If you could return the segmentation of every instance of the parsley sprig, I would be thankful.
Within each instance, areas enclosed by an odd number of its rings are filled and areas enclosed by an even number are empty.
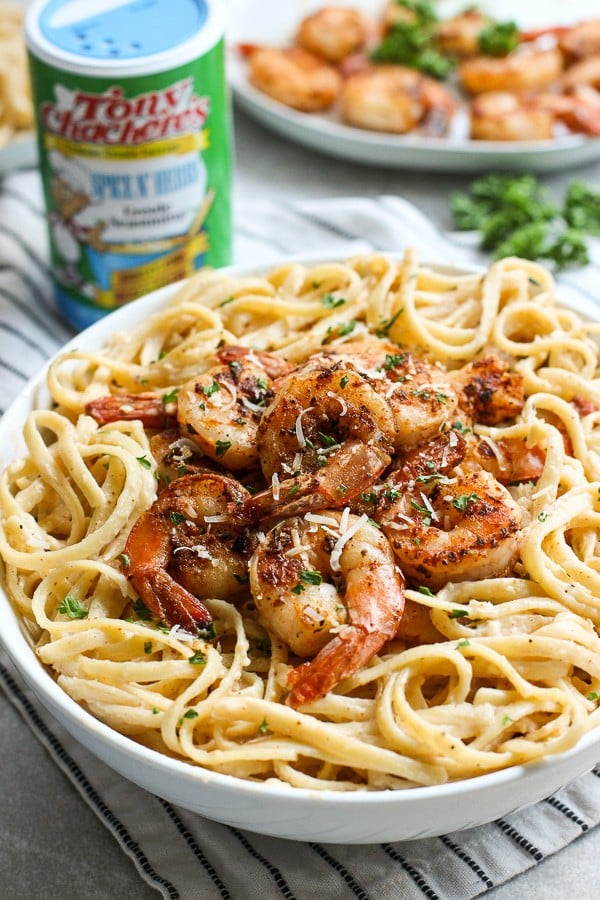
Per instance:
[[[493,253],[496,259],[511,256],[544,261],[559,270],[569,267],[586,265],[590,260],[585,235],[600,235],[600,192],[578,180],[570,183],[561,205],[556,203],[545,186],[532,175],[489,174],[473,181],[468,190],[454,193],[449,200],[456,227],[460,230],[474,230],[480,232],[480,248]]]

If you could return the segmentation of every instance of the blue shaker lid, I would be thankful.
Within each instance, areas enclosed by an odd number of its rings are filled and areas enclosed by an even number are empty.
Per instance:
[[[87,59],[91,62],[109,60],[125,62],[169,51],[186,41],[201,29],[207,18],[207,0],[50,0],[40,12],[39,31],[49,44],[69,54]]]

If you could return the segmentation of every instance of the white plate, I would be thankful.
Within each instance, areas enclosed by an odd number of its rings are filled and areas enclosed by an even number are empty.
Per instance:
[[[286,785],[258,784],[215,773],[163,755],[142,746],[94,718],[61,689],[40,664],[24,634],[24,630],[5,592],[0,588],[0,641],[36,697],[78,741],[115,771],[149,791],[205,817],[256,832],[295,840],[347,843],[370,843],[411,839],[442,834],[492,821],[525,805],[537,802],[593,767],[600,756],[600,729],[590,732],[570,751],[524,766],[512,767],[492,774],[443,785],[399,791],[344,793],[291,788]],[[142,323],[174,293],[178,286],[173,284],[124,307],[75,337],[62,349],[100,349],[115,331],[126,331]],[[47,367],[21,391],[0,422],[0,469],[25,452],[21,428],[30,409],[50,404],[45,382]],[[228,270],[238,274],[259,274],[282,262],[274,259],[272,265]],[[301,261],[311,263],[325,260],[325,256]]]
[[[551,141],[519,142],[471,141],[467,135],[466,117],[457,116],[454,134],[444,138],[431,138],[415,135],[400,136],[360,130],[336,121],[334,114],[309,114],[296,111],[272,99],[249,84],[246,75],[246,63],[235,47],[239,42],[283,46],[290,43],[300,19],[314,10],[327,5],[353,6],[373,15],[383,8],[384,0],[267,0],[231,0],[228,34],[228,75],[236,104],[263,125],[295,142],[332,156],[377,166],[405,169],[476,172],[499,168],[507,170],[554,171],[600,159],[600,139],[571,134]],[[597,0],[550,0],[528,4],[511,0],[491,0],[477,6],[504,21],[513,17],[523,27],[569,23],[599,16]],[[444,1],[435,6],[441,18],[468,4]]]

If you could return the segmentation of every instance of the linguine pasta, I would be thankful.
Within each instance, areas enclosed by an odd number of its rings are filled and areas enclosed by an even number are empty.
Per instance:
[[[485,274],[461,274],[420,264],[412,251],[399,261],[376,255],[313,265],[287,264],[261,277],[202,272],[187,282],[161,310],[96,352],[69,350],[52,363],[47,380],[54,408],[32,411],[23,428],[28,455],[8,466],[0,481],[0,548],[8,593],[27,626],[38,656],[66,692],[99,719],[150,748],[218,772],[253,780],[274,779],[298,787],[341,791],[411,787],[471,777],[566,750],[598,722],[600,691],[600,388],[596,327],[556,303],[552,276],[539,265],[519,259],[496,261]],[[217,348],[227,343],[271,351],[294,363],[375,332],[452,371],[492,350],[523,377],[526,399],[522,412],[504,426],[475,426],[493,450],[506,437],[543,452],[541,477],[508,488],[522,512],[518,560],[508,575],[447,584],[435,593],[413,582],[406,594],[438,632],[437,640],[390,640],[373,659],[322,697],[295,709],[286,703],[288,673],[300,660],[260,623],[249,591],[236,603],[205,597],[215,628],[197,636],[150,616],[125,572],[122,557],[131,526],[155,499],[158,485],[149,436],[139,420],[98,425],[85,411],[88,402],[111,393],[155,391],[165,394],[213,366]]]

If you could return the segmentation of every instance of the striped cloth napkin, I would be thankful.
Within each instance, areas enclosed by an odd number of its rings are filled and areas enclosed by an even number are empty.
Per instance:
[[[546,800],[490,824],[436,838],[361,846],[293,842],[255,834],[212,822],[154,796],[118,776],[77,743],[39,704],[21,681],[4,652],[0,652],[0,682],[8,699],[19,711],[33,733],[136,865],[141,877],[168,899],[234,900],[284,898],[288,900],[320,900],[324,896],[339,900],[396,900],[470,900],[534,866],[600,823],[600,765]],[[458,263],[480,262],[471,235],[440,234],[413,206],[398,198],[386,196],[369,199],[352,198],[241,206],[235,210],[235,254],[237,263],[268,263],[283,254],[331,252],[332,257],[376,250],[400,250],[409,244],[417,248],[422,259]],[[73,332],[55,313],[52,303],[41,189],[37,171],[17,173],[5,178],[0,189],[0,366],[2,374],[1,413],[28,379]],[[597,282],[600,252],[595,246],[592,266],[560,279],[560,294],[588,310],[594,305],[593,279]]]

